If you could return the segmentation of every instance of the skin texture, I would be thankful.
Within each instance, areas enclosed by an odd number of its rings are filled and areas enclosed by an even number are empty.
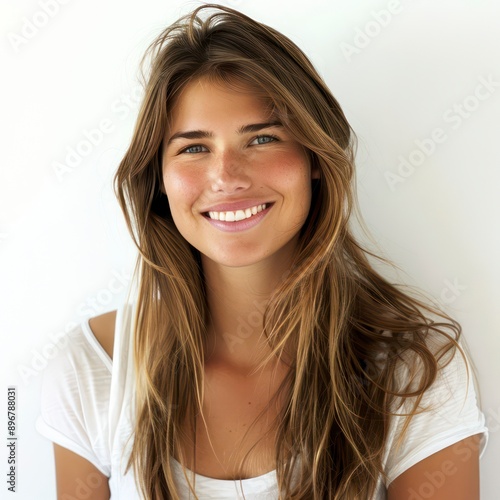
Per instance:
[[[54,444],[54,451],[56,470],[57,496],[58,500],[65,500],[73,498],[91,498],[94,500],[108,500],[110,497],[108,478],[104,475],[93,465],[85,459],[63,447]]]
[[[480,434],[461,441],[434,454],[418,463],[399,476],[388,487],[388,500],[419,500],[424,499],[447,500],[479,500],[479,448]]]

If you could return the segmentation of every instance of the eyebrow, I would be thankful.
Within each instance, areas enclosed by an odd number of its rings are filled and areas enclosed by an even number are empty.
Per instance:
[[[197,139],[212,138],[214,134],[212,132],[203,130],[194,130],[192,131],[181,131],[174,134],[169,138],[167,145],[177,139],[183,138],[184,139]],[[238,129],[238,134],[242,135],[246,133],[257,132],[263,129],[275,127],[283,127],[282,123],[278,121],[274,121],[272,122],[267,122],[245,125]]]

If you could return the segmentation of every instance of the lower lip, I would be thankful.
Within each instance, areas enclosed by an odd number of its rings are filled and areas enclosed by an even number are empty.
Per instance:
[[[222,221],[214,219],[209,218],[208,216],[204,216],[207,221],[214,227],[222,231],[227,232],[239,232],[244,231],[250,229],[259,224],[261,220],[265,217],[272,207],[272,203],[270,206],[254,215],[249,218],[238,221],[232,222]]]

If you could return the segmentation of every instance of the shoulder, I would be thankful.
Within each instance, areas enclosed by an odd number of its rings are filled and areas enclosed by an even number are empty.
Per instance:
[[[101,391],[110,384],[112,371],[112,363],[110,358],[113,350],[114,332],[112,326],[117,312],[113,311],[92,320],[83,322],[76,326],[63,337],[60,342],[60,349],[43,371],[42,396],[52,404],[57,399],[69,404],[67,399],[75,399],[75,404],[80,403],[82,397],[91,399],[92,396],[107,394]],[[99,391],[81,391],[81,388],[98,387]],[[80,392],[84,395],[77,396]]]
[[[89,320],[89,326],[96,339],[111,359],[112,359],[114,342],[115,330],[117,311],[115,310],[94,317]]]
[[[481,454],[486,445],[488,432],[485,423],[485,418],[479,407],[471,368],[467,356],[456,348],[441,367],[434,382],[425,392],[417,408],[413,407],[414,399],[410,398],[396,410],[396,414],[391,417],[391,429],[388,439],[388,453],[386,457],[386,471],[389,483],[409,468],[433,454],[480,433],[479,450]],[[412,415],[409,421],[407,415]]]
[[[109,413],[112,376],[112,365],[110,360],[85,321],[67,333],[58,353],[44,369],[41,387],[40,403],[41,411],[36,423],[36,428],[40,434],[57,444],[84,458],[95,466],[99,471],[108,476],[110,472],[109,427],[108,417]]]

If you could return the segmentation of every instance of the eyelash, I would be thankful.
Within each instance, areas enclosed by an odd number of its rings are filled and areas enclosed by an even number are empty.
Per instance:
[[[198,147],[204,148],[204,146],[198,144],[195,144],[188,146],[180,150],[178,154],[185,154],[183,153],[190,154],[198,154],[196,153],[187,153],[187,149],[188,150],[192,148],[200,148]]]
[[[280,141],[278,137],[272,134],[262,134],[255,136],[250,143],[251,143],[262,138],[271,138],[272,140],[264,143],[258,144],[256,145],[263,145],[278,141]],[[200,152],[196,153],[187,153],[187,149],[188,150],[192,148],[197,148],[201,147],[206,149],[204,145],[198,144],[192,144],[182,149],[177,153],[180,154],[197,154]]]
[[[254,137],[254,139],[250,142],[253,142],[261,138],[272,138],[273,140],[262,144],[266,144],[272,142],[279,141],[279,138],[276,136],[272,134],[262,134]]]

